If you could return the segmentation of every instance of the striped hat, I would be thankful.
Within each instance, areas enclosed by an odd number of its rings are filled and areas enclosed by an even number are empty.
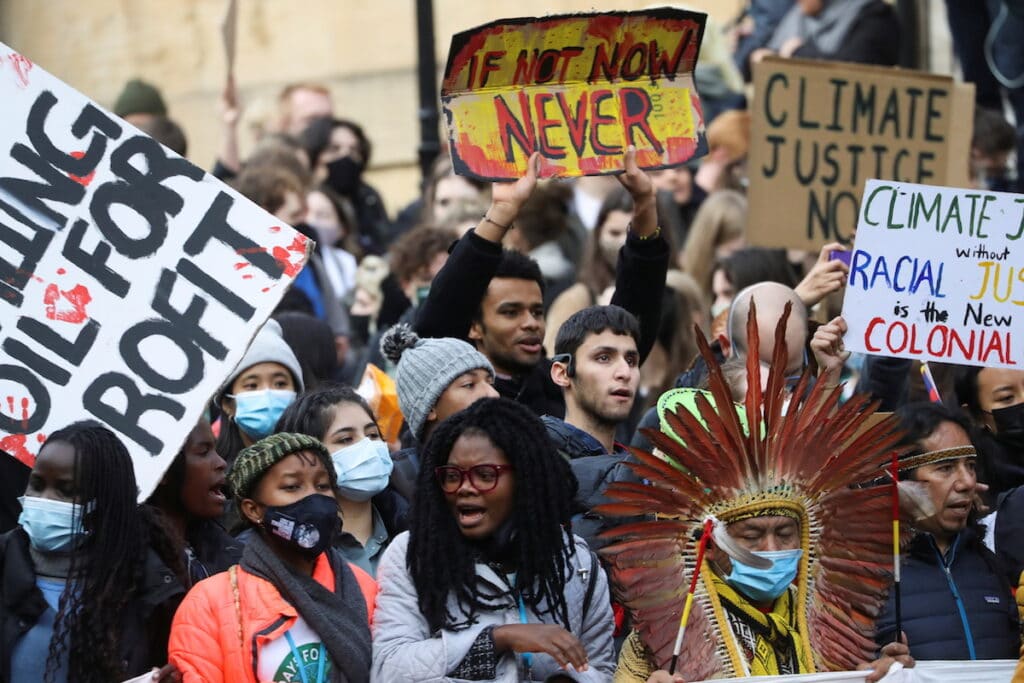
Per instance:
[[[227,483],[233,495],[238,499],[249,498],[254,487],[266,472],[275,464],[292,454],[305,451],[313,453],[324,463],[333,488],[337,483],[337,476],[329,453],[324,445],[316,438],[303,434],[282,432],[271,435],[241,450],[227,475]]]

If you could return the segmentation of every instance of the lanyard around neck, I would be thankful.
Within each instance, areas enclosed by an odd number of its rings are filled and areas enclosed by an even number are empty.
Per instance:
[[[514,573],[505,577],[517,600],[519,613],[520,623],[525,625],[529,623],[525,604],[521,594],[515,588],[515,575]],[[532,653],[526,652],[520,654],[527,672],[532,668]]]
[[[289,646],[296,665],[297,670],[302,683],[309,683],[300,655],[290,631],[285,631],[285,637]],[[318,668],[316,683],[323,683],[325,670],[326,658],[325,649],[322,641],[319,645]]]

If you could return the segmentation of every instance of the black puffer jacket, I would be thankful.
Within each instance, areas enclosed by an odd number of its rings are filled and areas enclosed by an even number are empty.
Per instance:
[[[902,559],[902,629],[907,635],[911,656],[921,660],[1012,659],[1018,658],[1020,643],[1017,609],[999,560],[982,543],[974,531],[968,529],[961,532],[943,559],[929,534],[920,533],[913,539]],[[877,623],[878,633],[876,640],[880,646],[895,640],[894,597],[892,593]]]
[[[150,551],[146,562],[144,586],[137,599],[132,601],[122,615],[121,651],[127,678],[141,675],[155,666],[162,666],[167,662],[166,650],[173,613],[185,592],[175,574]],[[36,583],[35,569],[29,551],[28,535],[19,527],[0,536],[0,681],[14,683],[11,679],[11,656],[17,641],[35,625],[48,606]]]

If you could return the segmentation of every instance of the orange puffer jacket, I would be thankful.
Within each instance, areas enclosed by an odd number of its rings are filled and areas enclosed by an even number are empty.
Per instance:
[[[294,623],[298,615],[294,607],[287,603],[272,584],[247,572],[237,565],[228,570],[199,582],[187,595],[175,615],[169,642],[169,659],[181,672],[185,683],[257,683],[256,667],[260,650],[265,644],[283,635]],[[348,565],[355,575],[366,603],[371,627],[376,600],[377,584],[369,574],[353,565]],[[320,554],[312,577],[324,586],[333,590],[335,583],[333,570],[326,554]]]

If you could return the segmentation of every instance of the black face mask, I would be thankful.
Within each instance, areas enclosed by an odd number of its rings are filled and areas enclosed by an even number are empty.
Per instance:
[[[363,170],[362,165],[351,157],[346,156],[330,162],[326,166],[328,172],[327,183],[333,190],[342,195],[350,197],[354,196],[359,186],[361,175]]]
[[[368,342],[370,335],[370,315],[359,315],[349,314],[350,330],[350,338],[359,345],[364,345]]]
[[[1024,402],[1011,406],[992,410],[991,414],[996,428],[995,438],[1005,447],[1015,451],[1012,455],[1024,456]]]
[[[311,557],[315,557],[328,548],[339,525],[338,506],[336,499],[322,494],[312,494],[287,506],[267,506],[262,524],[268,534],[282,540],[302,554]]]

